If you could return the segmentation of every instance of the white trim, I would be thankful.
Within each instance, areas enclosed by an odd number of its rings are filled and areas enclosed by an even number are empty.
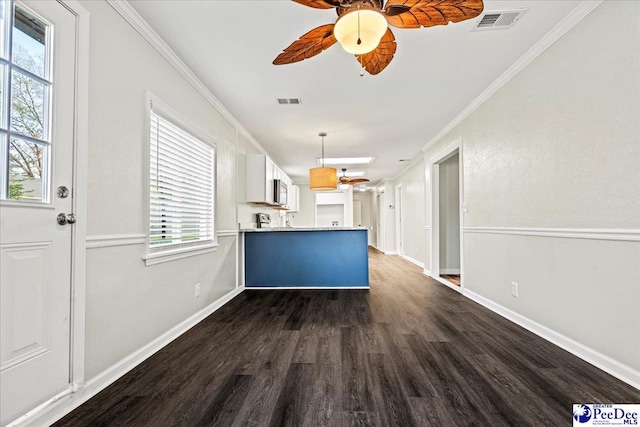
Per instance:
[[[237,236],[239,232],[237,231],[239,230],[220,230],[216,232],[219,237]]]
[[[57,404],[60,400],[69,396],[73,393],[73,388],[70,384],[69,387],[52,397],[8,424],[7,423],[6,427],[14,427],[23,426],[30,422],[33,417],[37,416],[40,412],[45,410],[52,405]]]
[[[147,267],[167,262],[169,262],[190,257],[204,254],[216,251],[219,246],[219,243],[210,243],[206,245],[179,248],[174,250],[147,254],[142,257]]]
[[[431,271],[429,269],[425,268],[424,267],[423,274],[430,277],[431,277]]]
[[[109,247],[144,244],[146,243],[146,235],[142,234],[123,234],[121,235],[104,235],[88,236],[86,239],[86,248],[91,249]]]
[[[512,79],[521,71],[557,41],[561,37],[569,31],[600,4],[604,0],[584,0],[578,5],[571,12],[532,47],[501,75],[449,123],[426,144],[422,147],[422,151],[425,152],[439,141],[485,102]]]
[[[601,240],[628,241],[640,241],[640,229],[592,229],[570,228],[545,228],[523,227],[464,227],[462,232],[467,233],[498,234],[502,234],[528,236],[534,236],[564,238],[571,238]]]
[[[459,163],[458,167],[459,183],[459,220],[460,234],[459,238],[460,242],[460,267],[461,281],[460,288],[464,288],[464,231],[464,215],[462,209],[464,198],[464,180],[463,143],[462,139],[457,139],[429,158],[427,164],[431,178],[429,187],[430,193],[426,200],[431,201],[431,216],[430,225],[431,239],[429,239],[429,245],[431,276],[439,280],[440,270],[440,216],[439,209],[440,205],[439,200],[440,187],[439,172],[439,164],[450,158],[457,154]]]
[[[73,165],[74,174],[73,181],[73,211],[79,220],[73,226],[71,265],[71,284],[70,333],[70,390],[75,390],[84,383],[85,363],[85,331],[86,323],[85,319],[86,303],[86,254],[88,189],[87,191],[88,173],[89,118],[90,32],[90,13],[76,0],[59,0],[61,4],[76,16],[76,31],[75,38],[76,46],[75,59],[74,142]],[[54,402],[63,397],[61,393],[48,402]],[[36,413],[32,410],[29,414]]]
[[[269,287],[250,287],[251,286],[243,288],[249,290],[368,290],[371,288],[368,286],[336,286],[332,287],[322,286],[313,286],[291,287],[281,287],[277,286]]]
[[[419,261],[404,254],[400,254],[401,257],[406,260],[424,269],[425,268],[425,264]]]
[[[119,14],[173,67],[228,121],[262,154],[268,155],[266,151],[224,106],[213,94],[207,87],[189,68],[180,58],[152,28],[135,10],[127,1],[117,0],[106,0],[109,5]]]
[[[70,395],[51,402],[47,405],[40,408],[39,413],[31,413],[31,420],[23,420],[23,424],[38,425],[50,425],[57,421],[113,383],[167,345],[193,327],[244,291],[244,288],[239,288],[230,292],[161,335],[148,344],[113,365],[89,381],[86,385]]]
[[[518,325],[526,329],[604,371],[636,388],[640,388],[640,372],[629,366],[621,363],[597,351],[551,329],[517,313],[486,298],[470,290],[463,290],[463,295]]]
[[[460,269],[441,269],[440,272],[441,276],[442,274],[449,275],[460,275]]]
[[[386,255],[399,255],[398,252],[394,251],[384,251],[382,252]]]

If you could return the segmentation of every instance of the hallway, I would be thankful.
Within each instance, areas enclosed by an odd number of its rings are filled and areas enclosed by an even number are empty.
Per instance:
[[[638,402],[640,395],[635,389],[482,307],[422,274],[421,269],[397,256],[387,256],[370,249],[371,291],[348,290],[332,291],[246,291],[65,418],[55,426],[146,426],[273,425],[308,426],[365,425],[434,426],[569,425],[573,403]]]

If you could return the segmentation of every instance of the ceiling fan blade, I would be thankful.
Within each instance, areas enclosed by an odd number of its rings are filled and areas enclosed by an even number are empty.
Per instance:
[[[333,30],[334,24],[327,24],[313,29],[295,41],[280,54],[276,58],[273,62],[274,65],[280,65],[298,62],[312,57],[320,53],[331,46],[336,43],[336,39],[333,34]]]
[[[292,0],[299,4],[313,8],[323,9],[327,9],[334,8],[339,6],[339,1],[329,0]]]
[[[483,0],[387,0],[385,15],[389,24],[399,28],[414,28],[427,27],[439,25],[446,25],[450,22],[459,22],[474,18],[481,14],[484,7]]]
[[[361,55],[356,55],[356,58],[369,74],[375,75],[379,73],[386,68],[386,67],[391,61],[396,51],[396,43],[395,38],[390,28],[387,28],[386,32],[383,36],[378,47],[371,52]]]
[[[358,178],[356,179],[351,179],[349,182],[350,185],[352,185],[360,183],[369,182],[369,179],[362,178]]]

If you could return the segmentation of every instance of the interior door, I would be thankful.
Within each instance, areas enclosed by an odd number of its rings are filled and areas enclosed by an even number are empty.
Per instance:
[[[75,76],[75,16],[57,1],[1,1],[0,6],[2,32],[0,43],[0,109],[2,113],[0,131],[0,393],[0,424],[4,425],[51,398],[70,389],[70,326],[72,227],[73,167]]]

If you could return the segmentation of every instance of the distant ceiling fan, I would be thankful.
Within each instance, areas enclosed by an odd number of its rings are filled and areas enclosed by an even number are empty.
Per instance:
[[[346,51],[355,55],[363,70],[373,75],[380,73],[392,60],[396,50],[396,39],[387,24],[400,28],[420,28],[459,22],[477,17],[483,12],[483,0],[387,0],[385,5],[384,0],[292,0],[297,3],[310,7],[320,9],[336,8],[338,18],[335,24],[327,24],[313,29],[295,41],[272,61],[276,65],[294,63],[310,58],[329,48],[338,41]]]
[[[369,179],[361,178],[351,178],[345,175],[347,170],[346,168],[342,168],[343,175],[338,179],[340,185],[354,185],[359,183],[368,182],[369,182]]]

